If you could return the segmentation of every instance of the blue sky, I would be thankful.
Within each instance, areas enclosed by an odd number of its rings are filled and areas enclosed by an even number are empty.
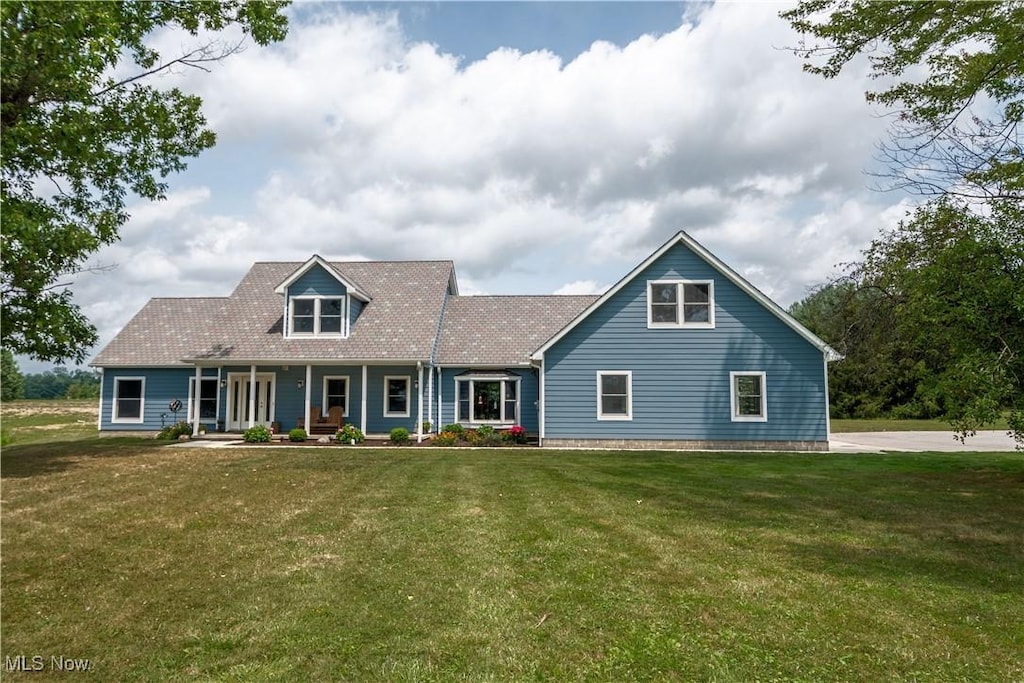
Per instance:
[[[434,3],[293,4],[288,40],[263,49],[251,44],[207,73],[191,70],[160,78],[161,85],[199,94],[219,144],[173,178],[166,202],[133,205],[120,242],[98,253],[93,262],[117,267],[76,281],[75,297],[101,333],[100,349],[151,296],[226,296],[254,261],[305,260],[314,252],[331,259],[453,259],[463,293],[593,293],[610,286],[675,232],[684,229],[785,307],[854,258],[881,229],[895,223],[910,206],[905,196],[872,192],[865,174],[886,122],[863,101],[870,84],[863,63],[829,82],[802,72],[800,60],[782,48],[797,41],[778,13],[787,5],[766,3]],[[166,31],[152,36],[152,44],[169,58],[197,39]]]

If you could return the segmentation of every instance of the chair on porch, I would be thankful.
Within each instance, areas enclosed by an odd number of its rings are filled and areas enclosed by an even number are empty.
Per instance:
[[[310,425],[306,432],[311,435],[318,434],[322,435],[329,434],[333,434],[339,430],[343,424],[343,408],[340,406],[334,406],[329,409],[327,415],[322,415],[320,407],[311,406],[310,411]],[[302,419],[300,416],[299,421],[299,426],[302,426]]]

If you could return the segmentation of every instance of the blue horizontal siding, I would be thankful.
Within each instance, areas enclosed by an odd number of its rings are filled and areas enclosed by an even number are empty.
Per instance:
[[[546,436],[552,438],[602,438],[710,440],[827,440],[824,362],[822,352],[683,245],[677,243],[545,353]],[[647,280],[676,279],[714,280],[715,329],[647,329]],[[768,422],[732,422],[729,379],[732,371],[766,372]],[[632,421],[597,420],[597,374],[599,370],[627,370],[632,372]]]
[[[111,369],[104,369],[101,396],[100,430],[109,431],[153,431],[175,423],[175,415],[169,410],[169,403],[174,400],[181,400],[182,408],[177,414],[178,420],[187,420],[189,379],[195,376],[195,370],[191,368],[161,368]],[[144,378],[142,411],[143,423],[116,423],[112,421],[115,378]],[[216,376],[216,372],[205,371],[204,377]]]
[[[344,296],[347,292],[345,286],[334,276],[319,265],[314,265],[313,267],[289,286],[287,296]]]

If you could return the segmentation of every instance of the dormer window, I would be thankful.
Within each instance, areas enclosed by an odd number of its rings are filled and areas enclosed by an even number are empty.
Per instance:
[[[291,301],[290,336],[346,336],[347,332],[346,317],[346,297],[293,297]]]

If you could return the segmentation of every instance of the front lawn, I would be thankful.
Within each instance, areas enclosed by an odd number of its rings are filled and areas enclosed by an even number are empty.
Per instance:
[[[1024,454],[839,455],[620,453],[496,450],[295,448],[203,449],[97,441],[16,446],[3,449],[2,654],[86,659],[98,680],[599,680],[1010,681],[1024,678]],[[4,671],[5,681],[31,677]]]

